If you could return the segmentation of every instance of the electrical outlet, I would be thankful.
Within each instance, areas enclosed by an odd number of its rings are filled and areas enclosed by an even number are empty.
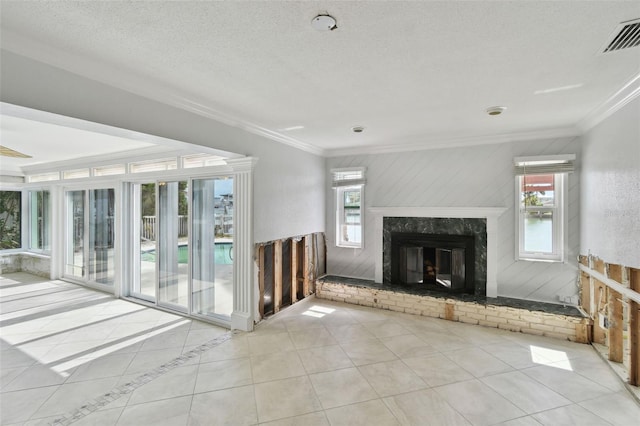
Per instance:
[[[599,314],[599,324],[600,328],[604,329],[608,329],[609,327],[609,323],[608,319],[605,315],[601,314]]]

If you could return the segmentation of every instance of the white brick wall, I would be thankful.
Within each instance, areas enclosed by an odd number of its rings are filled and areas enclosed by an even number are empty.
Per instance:
[[[584,339],[585,333],[579,333],[577,329],[588,326],[590,320],[586,318],[573,317],[504,306],[484,305],[474,302],[468,302],[450,299],[438,298],[400,293],[389,291],[318,281],[316,285],[316,297],[323,299],[379,308],[393,311],[438,318],[445,318],[445,304],[453,305],[453,316],[452,320],[466,323],[524,333],[587,343]]]

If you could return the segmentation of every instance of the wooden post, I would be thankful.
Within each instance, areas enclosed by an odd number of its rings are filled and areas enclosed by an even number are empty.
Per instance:
[[[277,313],[280,309],[282,305],[282,240],[277,240],[274,244],[274,309],[274,313]]]
[[[591,302],[590,279],[589,275],[584,272],[580,272],[581,291],[580,294],[580,305],[587,313],[592,314],[591,309]]]
[[[303,271],[304,275],[303,288],[303,296],[306,297],[310,294],[309,290],[310,286],[310,242],[311,239],[309,235],[305,235],[303,239],[304,241],[304,249],[303,256],[304,260]]]
[[[607,288],[604,284],[595,279],[591,278],[594,285],[594,300],[595,304],[594,317],[594,321],[593,342],[605,345],[607,344],[606,334],[606,330],[599,326],[599,319],[600,311],[604,311],[603,307],[607,304],[608,299]]]
[[[640,386],[640,304],[630,300],[629,306],[631,354],[630,359],[629,383],[634,386]],[[636,292],[640,293],[640,269],[631,268],[629,276],[630,282],[630,288]]]
[[[291,247],[290,251],[291,259],[291,302],[292,304],[297,302],[297,289],[298,277],[297,273],[298,269],[298,258],[297,249],[298,245],[297,241],[291,239]]]
[[[259,287],[259,313],[261,318],[264,318],[264,291],[265,293],[264,286],[265,282],[264,278],[265,266],[265,262],[264,245],[260,245],[258,249],[258,263],[259,275],[258,279]]]
[[[614,290],[609,289],[609,313],[608,317],[609,321],[609,360],[614,362],[623,363],[623,312],[622,295]]]

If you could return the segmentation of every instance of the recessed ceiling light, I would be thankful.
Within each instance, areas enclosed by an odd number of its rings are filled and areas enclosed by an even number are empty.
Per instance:
[[[355,126],[351,128],[354,133],[362,133],[364,131],[364,127],[362,126]]]
[[[322,14],[324,15],[319,15],[313,18],[311,23],[314,28],[319,31],[332,31],[337,29],[336,20],[331,16],[327,14]]]
[[[506,107],[500,106],[495,106],[487,108],[486,112],[490,115],[493,116],[502,114],[506,109]]]

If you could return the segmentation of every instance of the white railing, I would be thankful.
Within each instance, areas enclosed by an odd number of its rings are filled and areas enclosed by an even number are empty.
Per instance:
[[[228,214],[226,215],[217,215],[213,221],[215,222],[215,230],[216,236],[222,235],[227,236],[233,235],[233,214]],[[145,240],[156,240],[157,220],[157,216],[143,216],[141,226],[141,238]],[[188,215],[180,215],[178,218],[178,237],[184,237],[188,236]]]

